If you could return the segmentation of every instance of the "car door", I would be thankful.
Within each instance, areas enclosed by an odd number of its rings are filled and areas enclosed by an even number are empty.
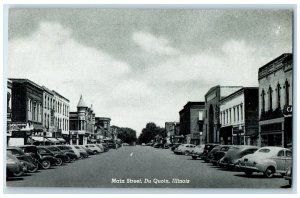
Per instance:
[[[290,167],[292,167],[292,151],[288,150],[286,150],[285,153],[286,158],[285,161],[285,166],[284,170],[286,170]]]
[[[277,167],[277,170],[275,171],[280,171],[278,172],[285,170],[286,159],[285,152],[284,150],[280,150],[277,154],[278,155],[273,158],[276,163]]]

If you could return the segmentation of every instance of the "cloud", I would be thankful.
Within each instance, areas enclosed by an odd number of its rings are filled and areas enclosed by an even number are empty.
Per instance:
[[[9,41],[9,58],[8,62],[9,66],[8,72],[8,76],[14,78],[28,78],[38,83],[61,92],[65,96],[71,98],[71,109],[76,108],[77,99],[81,93],[88,98],[91,96],[90,100],[97,102],[100,98],[97,100],[98,93],[108,92],[112,87],[114,81],[121,81],[126,75],[130,73],[130,67],[127,63],[120,61],[103,51],[83,45],[74,39],[71,31],[62,26],[58,23],[42,22],[37,30],[27,37],[22,37]]]
[[[257,76],[258,68],[264,64],[269,58],[260,56],[258,50],[250,46],[243,40],[229,40],[222,44],[219,49],[213,52],[209,51],[204,51],[193,54],[181,54],[163,61],[158,64],[148,66],[147,78],[150,80],[167,82],[171,83],[175,83],[198,82],[208,86],[218,85],[216,84],[225,85],[236,85],[253,86],[257,85]]]
[[[135,32],[132,34],[132,38],[133,40],[140,48],[149,53],[160,55],[174,55],[178,54],[178,50],[177,50],[171,46],[169,40],[166,39],[162,37],[157,37],[149,33],[145,32]]]

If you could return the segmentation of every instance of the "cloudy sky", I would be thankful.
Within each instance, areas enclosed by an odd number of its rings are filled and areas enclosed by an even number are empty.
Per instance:
[[[75,110],[81,93],[88,106],[92,103],[97,116],[111,117],[114,125],[134,128],[139,133],[146,123],[151,121],[161,126],[167,121],[179,121],[179,112],[187,101],[204,101],[204,94],[214,85],[230,85],[257,86],[257,72],[260,67],[283,53],[292,52],[292,11],[288,10],[181,10],[117,9],[113,10],[105,9],[9,9],[8,77],[21,78],[27,78],[39,84],[55,90],[69,99],[71,110]]]

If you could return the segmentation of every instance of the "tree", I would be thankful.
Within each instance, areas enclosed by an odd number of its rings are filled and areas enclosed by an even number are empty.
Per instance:
[[[148,122],[150,123],[147,123],[145,128],[142,129],[142,132],[139,137],[138,140],[139,143],[148,143],[152,140],[158,137],[164,137],[165,131],[165,129],[158,126],[154,123],[152,122]]]
[[[123,141],[121,142],[129,143],[127,144],[132,144],[132,143],[137,141],[136,131],[130,128],[124,127],[112,126],[112,128],[116,128],[117,132],[117,137]]]

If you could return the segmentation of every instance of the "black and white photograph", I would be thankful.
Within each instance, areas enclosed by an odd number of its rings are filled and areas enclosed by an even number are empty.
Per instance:
[[[235,6],[220,7],[216,6],[177,7],[151,6],[132,7],[78,6],[28,6],[11,6],[7,7],[6,49],[7,57],[4,66],[4,116],[6,127],[4,153],[6,162],[4,181],[6,187],[11,192],[25,187],[44,188],[101,188],[218,189],[246,189],[250,191],[256,189],[274,189],[284,193],[291,193],[294,186],[293,162],[295,141],[293,123],[294,82],[294,9],[293,5],[241,7]]]

